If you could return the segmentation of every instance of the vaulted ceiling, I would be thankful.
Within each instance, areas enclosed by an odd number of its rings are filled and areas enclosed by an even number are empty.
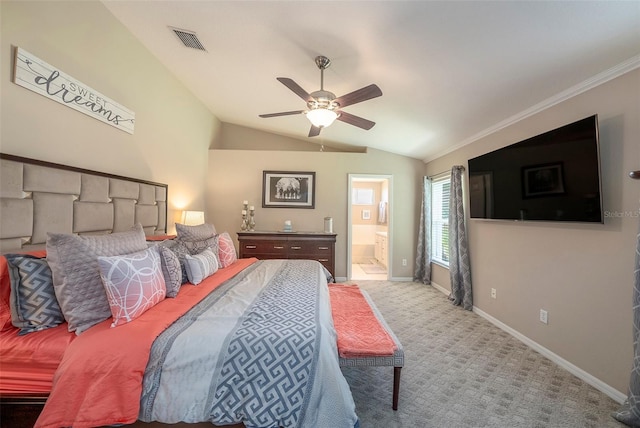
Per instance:
[[[327,145],[331,143],[370,147],[428,161],[593,85],[640,66],[640,2],[636,1],[530,1],[467,2],[441,1],[103,1],[107,8],[222,121]],[[320,72],[313,59],[322,54],[333,61],[324,74],[324,89],[340,96],[375,82],[381,89],[383,96],[346,107],[345,111],[377,123],[369,131],[338,121],[323,130],[318,137],[308,138],[310,123],[303,114],[262,119],[259,114],[305,109],[305,102],[275,78],[287,76],[309,93],[320,89]],[[185,47],[169,27],[195,32],[206,51]]]

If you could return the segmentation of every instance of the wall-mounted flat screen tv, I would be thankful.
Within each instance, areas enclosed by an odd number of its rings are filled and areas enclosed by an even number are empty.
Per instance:
[[[528,221],[581,222],[603,222],[599,149],[598,116],[594,115],[586,118],[469,160],[468,165],[469,176],[470,218]]]

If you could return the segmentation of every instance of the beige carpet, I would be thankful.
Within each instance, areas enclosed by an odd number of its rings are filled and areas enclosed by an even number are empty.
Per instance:
[[[414,283],[379,281],[353,281],[368,292],[405,348],[405,366],[402,371],[399,405],[397,413],[391,409],[392,367],[343,368],[343,372],[351,387],[362,428],[384,428],[395,427],[420,428],[497,427],[501,428],[524,427],[541,428],[556,427],[581,428],[626,427],[611,418],[610,413],[619,406],[616,402],[477,315],[450,304],[445,295],[430,286]]]

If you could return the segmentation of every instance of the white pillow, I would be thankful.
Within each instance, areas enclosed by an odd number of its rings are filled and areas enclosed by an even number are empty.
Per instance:
[[[196,255],[185,255],[185,266],[189,280],[192,284],[196,285],[203,281],[204,279],[213,274],[218,270],[218,261],[215,254],[211,248],[208,248]]]

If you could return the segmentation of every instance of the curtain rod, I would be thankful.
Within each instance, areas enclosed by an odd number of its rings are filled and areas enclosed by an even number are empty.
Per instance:
[[[451,172],[453,168],[457,166],[461,167],[463,171],[466,171],[466,169],[464,166],[460,165],[454,165],[452,168],[452,169],[446,170],[435,174],[429,175],[426,177],[431,179],[437,177],[442,176],[442,175],[451,173]]]
[[[445,174],[447,174],[451,172],[451,170],[447,170],[434,174],[426,176],[431,179],[436,177],[441,176]]]

